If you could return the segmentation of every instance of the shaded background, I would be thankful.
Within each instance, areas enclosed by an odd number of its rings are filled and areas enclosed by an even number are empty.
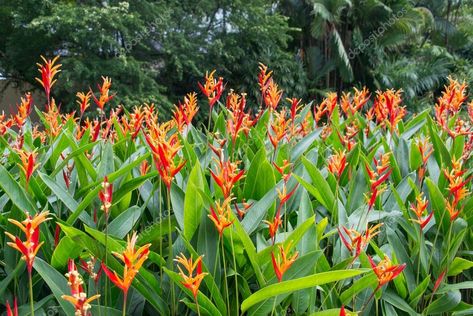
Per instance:
[[[2,0],[0,6],[0,63],[2,107],[9,109],[12,97],[4,97],[8,87],[15,86],[15,92],[40,88],[33,78],[38,76],[36,64],[41,54],[50,57],[59,54],[63,65],[58,82],[52,94],[65,109],[75,108],[75,92],[95,88],[102,75],[111,77],[113,81],[112,90],[118,93],[112,104],[121,103],[128,107],[154,101],[165,114],[184,93],[197,90],[197,83],[208,70],[217,69],[217,73],[232,87],[253,96],[258,94],[256,81],[259,61],[264,63],[274,70],[276,80],[284,89],[287,97],[298,96],[306,101],[319,100],[327,90],[343,91],[355,86],[367,85],[370,89],[403,88],[406,105],[412,110],[431,105],[449,74],[471,83],[473,79],[472,60],[473,4],[469,1],[461,1],[293,0],[271,1],[260,0],[244,1],[211,0],[153,1],[64,1]]]

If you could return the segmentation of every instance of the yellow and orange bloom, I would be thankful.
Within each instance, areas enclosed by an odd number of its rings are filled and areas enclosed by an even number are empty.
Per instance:
[[[47,109],[46,108],[46,112],[43,112],[44,117],[47,124],[46,125],[46,130],[49,135],[53,138],[57,137],[61,132],[63,126],[59,109],[57,106],[54,98],[52,98]]]
[[[430,142],[428,137],[423,138],[425,139],[418,139],[417,144],[418,149],[421,155],[422,162],[421,166],[418,169],[418,175],[421,180],[424,178],[426,169],[426,165],[429,158],[433,152],[433,148]]]
[[[17,114],[13,115],[13,120],[20,130],[24,124],[31,113],[33,100],[32,99],[31,93],[27,92],[29,93],[26,93],[24,99],[23,97],[19,98],[21,99],[21,103],[17,106]]]
[[[417,218],[412,220],[420,225],[421,229],[425,229],[423,228],[429,223],[432,218],[433,214],[433,212],[430,213],[427,217],[423,217],[428,205],[428,201],[426,199],[423,195],[423,193],[420,193],[416,198],[416,203],[411,205],[411,209],[415,214]]]
[[[339,180],[344,171],[347,165],[346,156],[346,155],[345,151],[340,150],[329,157],[328,162],[328,170]]]
[[[397,125],[403,118],[407,114],[405,107],[400,106],[401,102],[402,102],[401,97],[402,90],[398,90],[396,91],[391,89],[383,92],[378,90],[376,93],[377,95],[373,105],[374,110],[377,121],[382,126],[388,126],[392,133],[397,129]]]
[[[379,234],[379,228],[384,224],[380,223],[371,227],[366,229],[364,233],[360,233],[354,229],[348,229],[342,225],[343,232],[348,236],[349,240],[344,236],[338,227],[338,232],[341,240],[352,256],[353,255],[356,259],[361,253],[361,252],[365,250],[369,243],[372,238]]]
[[[149,253],[149,248],[152,244],[147,244],[141,247],[136,250],[136,244],[138,237],[135,231],[131,237],[128,234],[126,248],[120,253],[116,252],[112,252],[113,255],[119,259],[124,263],[123,278],[122,278],[114,271],[110,271],[104,263],[102,263],[102,268],[105,273],[112,282],[119,288],[123,291],[125,296],[125,301],[129,289],[135,277],[138,273],[141,267],[148,257]]]
[[[385,190],[384,182],[387,180],[391,173],[390,164],[390,153],[386,153],[381,155],[380,159],[378,161],[375,157],[373,160],[376,169],[372,169],[367,163],[365,167],[369,177],[370,183],[370,191],[368,201],[368,206],[370,211],[373,207],[377,197]]]
[[[459,160],[452,160],[452,169],[449,171],[445,169],[444,174],[448,182],[448,190],[452,198],[453,196],[452,208],[456,208],[459,203],[470,193],[467,187],[468,182],[471,180],[471,176],[464,180],[464,175],[467,170],[463,169],[463,163]]]
[[[291,171],[292,162],[291,164],[288,160],[284,159],[281,166],[278,166],[275,161],[273,164],[277,171],[281,176],[285,184],[287,184],[288,181],[291,176],[292,170]]]
[[[102,204],[101,209],[106,215],[107,218],[112,205],[113,187],[113,183],[108,182],[108,176],[105,176],[103,181],[101,184],[102,188],[99,192],[99,198]]]
[[[243,204],[243,209],[239,207],[237,203],[234,203],[235,210],[236,210],[238,215],[241,221],[243,219],[246,214],[253,204],[254,203],[248,203],[244,200],[243,199],[242,206]]]
[[[216,70],[213,70],[209,75],[208,71],[205,76],[205,82],[203,86],[199,81],[198,84],[199,87],[202,92],[208,99],[210,110],[212,110],[214,105],[220,98],[224,90],[223,79],[222,77],[219,77],[217,81],[214,77]]]
[[[226,106],[229,111],[227,121],[227,129],[232,139],[232,143],[235,144],[237,138],[240,132],[248,133],[250,128],[256,123],[257,119],[252,120],[249,114],[245,113],[246,99],[246,94],[242,94],[240,95],[232,91],[227,95]]]
[[[202,271],[202,256],[199,256],[195,261],[191,258],[187,259],[182,253],[174,259],[178,264],[179,274],[183,279],[181,282],[185,287],[191,291],[195,301],[197,297],[201,283],[205,277],[208,273]],[[180,265],[184,268],[185,272],[183,270]]]
[[[56,79],[54,79],[57,73],[61,71],[60,68],[63,65],[59,64],[55,64],[59,58],[59,56],[57,56],[51,60],[51,59],[47,60],[45,57],[41,56],[42,61],[43,60],[44,64],[37,63],[38,70],[41,74],[41,79],[35,78],[43,87],[45,91],[47,100],[49,106],[50,93],[52,86],[56,83]]]
[[[11,119],[6,119],[5,113],[2,110],[2,114],[0,114],[0,136],[4,136],[7,131],[13,124],[13,120]]]
[[[333,92],[327,94],[327,95],[319,105],[314,108],[314,118],[316,123],[317,123],[321,120],[324,115],[326,115],[328,120],[331,118],[332,114],[336,107],[337,106],[338,98],[337,94]]]
[[[277,107],[282,97],[283,91],[279,89],[278,85],[276,84],[272,78],[270,78],[264,93],[263,98],[265,104],[267,108],[271,110],[275,110]]]
[[[66,274],[71,293],[71,295],[62,295],[61,298],[67,301],[74,305],[75,311],[75,315],[80,316],[91,316],[91,313],[89,311],[91,307],[90,303],[100,297],[99,293],[87,299],[87,293],[83,290],[83,280],[77,269],[75,264],[73,260],[69,258],[68,265],[68,271]]]
[[[298,252],[296,251],[292,256],[288,256],[288,253],[292,242],[289,242],[286,248],[286,250],[282,245],[278,245],[279,253],[276,257],[273,252],[271,253],[273,266],[278,282],[281,282],[285,272],[288,270],[298,257]]]
[[[453,202],[453,203],[447,200],[446,203],[445,208],[446,206],[446,211],[448,212],[450,221],[453,222],[460,214],[462,210],[462,208],[461,208]]]
[[[77,104],[79,105],[80,109],[81,116],[83,115],[86,110],[86,109],[90,107],[90,100],[92,96],[92,92],[90,91],[86,92],[88,93],[78,92],[76,95],[77,99],[78,97]]]
[[[26,239],[27,240],[23,241],[19,237],[15,236],[8,232],[4,233],[13,241],[6,243],[10,246],[18,251],[22,254],[22,259],[25,260],[29,274],[31,275],[33,264],[36,256],[43,242],[39,242],[40,234],[40,230],[39,228],[40,224],[48,220],[49,211],[44,211],[33,216],[26,212],[26,219],[21,222],[13,219],[8,219],[9,222],[15,225],[21,229],[25,235]]]
[[[223,233],[226,228],[232,226],[233,222],[231,214],[231,206],[230,208],[231,198],[227,197],[220,205],[219,201],[215,202],[215,205],[210,207],[210,211],[211,213],[207,216],[211,219],[220,235],[218,236],[222,237]]]
[[[216,160],[217,166],[216,171],[210,170],[211,175],[214,180],[221,190],[225,199],[229,197],[234,186],[244,175],[244,169],[240,170],[239,171],[238,166],[239,162],[232,162],[228,160],[224,161],[225,160]]]
[[[173,111],[174,120],[177,127],[180,132],[182,132],[185,126],[189,126],[191,124],[194,117],[197,113],[199,109],[197,105],[197,93],[189,93],[184,99],[183,103],[179,102]]]
[[[389,257],[385,255],[383,260],[381,260],[377,265],[369,255],[368,258],[372,267],[373,271],[377,277],[378,281],[378,285],[375,292],[384,285],[394,279],[405,269],[406,265],[405,263],[399,265],[393,264]]]
[[[466,82],[460,83],[449,76],[449,82],[448,86],[445,86],[441,96],[439,97],[434,109],[435,117],[437,122],[440,127],[446,131],[453,137],[455,134],[449,127],[449,121],[450,117],[458,113],[461,107],[467,98],[466,91]]]
[[[271,143],[276,150],[279,143],[286,137],[289,125],[291,120],[286,118],[286,111],[284,107],[280,112],[275,112],[274,117],[275,119],[270,123],[270,127],[267,133]]]
[[[259,63],[259,69],[260,71],[258,75],[258,84],[259,84],[262,97],[263,100],[269,85],[271,77],[273,72],[271,71],[268,72],[268,68],[265,64]]]
[[[269,234],[273,244],[275,243],[275,240],[278,228],[282,225],[282,220],[280,214],[280,208],[278,208],[278,209],[275,216],[272,221],[263,220],[265,221],[262,221],[268,225]]]
[[[106,77],[102,77],[103,83],[102,81],[102,85],[98,85],[100,95],[98,99],[93,93],[90,89],[90,93],[91,93],[95,103],[98,107],[101,112],[103,112],[105,107],[106,103],[112,100],[114,96],[115,95],[110,95],[110,91],[111,85],[112,83],[110,78]]]
[[[27,152],[23,150],[19,150],[18,153],[20,157],[21,160],[21,164],[18,164],[20,169],[21,169],[25,176],[26,185],[26,189],[28,189],[28,185],[31,177],[35,170],[38,168],[39,164],[38,164],[36,159],[38,154],[35,150],[30,152]]]

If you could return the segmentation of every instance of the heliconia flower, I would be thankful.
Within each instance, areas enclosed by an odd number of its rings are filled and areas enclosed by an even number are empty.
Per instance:
[[[199,109],[197,105],[197,93],[189,93],[184,99],[184,103],[178,102],[178,106],[174,105],[175,109],[173,111],[173,118],[178,129],[181,133],[183,131],[185,126],[189,126],[192,122],[192,120],[197,113]]]
[[[218,201],[215,202],[214,206],[210,206],[210,211],[211,213],[207,216],[211,219],[219,233],[221,238],[225,229],[233,224],[233,221],[231,215],[231,206],[230,208],[231,199],[232,198],[228,197],[221,203]]]
[[[471,176],[464,180],[464,175],[467,170],[463,169],[463,165],[461,161],[454,159],[452,162],[452,169],[449,171],[446,169],[443,170],[445,176],[449,183],[448,188],[449,194],[453,197],[452,206],[454,209],[458,205],[460,201],[464,199],[470,193],[466,185],[471,180]]]
[[[291,164],[288,160],[284,159],[283,162],[284,163],[280,166],[277,165],[276,162],[273,162],[273,164],[277,171],[281,176],[285,184],[287,184],[288,181],[291,176],[292,171],[291,170],[292,162]]]
[[[375,292],[384,285],[394,279],[405,269],[406,263],[398,265],[392,263],[389,257],[385,255],[383,260],[382,260],[376,265],[372,258],[368,256],[373,271],[377,277],[378,281],[378,285]]]
[[[317,124],[321,119],[325,114],[329,120],[330,119],[334,110],[335,110],[336,106],[337,106],[338,98],[337,94],[333,92],[331,92],[327,94],[327,96],[323,100],[318,106],[314,107],[314,119]]]
[[[214,77],[216,70],[213,70],[210,74],[206,72],[204,85],[198,82],[199,87],[202,92],[208,99],[210,109],[211,111],[214,105],[220,98],[224,90],[223,79],[222,77],[219,77],[218,82]]]
[[[343,112],[347,115],[353,115],[361,110],[365,104],[369,101],[370,94],[365,86],[361,91],[354,87],[354,95],[351,100],[351,93],[343,93],[340,101],[340,105]]]
[[[47,136],[45,131],[40,130],[38,125],[35,125],[33,128],[32,132],[32,136],[34,140],[39,139],[42,145],[43,144],[46,142]],[[0,135],[2,135],[1,130],[1,121],[0,124]]]
[[[271,253],[273,266],[278,282],[281,282],[284,274],[291,266],[294,263],[298,256],[298,252],[296,251],[292,256],[288,257],[288,254],[292,241],[287,244],[286,250],[282,245],[278,245],[279,251],[277,258],[274,254],[274,252]]]
[[[7,131],[13,124],[13,120],[11,119],[6,119],[5,113],[2,110],[2,114],[0,114],[0,136],[4,136]]]
[[[26,184],[26,189],[28,189],[28,185],[31,177],[35,170],[38,168],[39,164],[36,159],[38,154],[36,150],[29,152],[23,151],[25,150],[19,150],[18,153],[20,157],[21,161],[21,164],[18,164],[20,169],[21,169],[25,176]]]
[[[237,203],[234,203],[234,206],[241,221],[243,219],[246,214],[253,204],[254,203],[248,203],[243,200],[242,205],[243,205],[243,209],[240,208]]]
[[[358,127],[355,122],[352,122],[352,124],[346,126],[343,136],[338,130],[337,134],[343,146],[345,146],[346,150],[349,152],[352,150],[356,143],[354,139],[356,135],[357,135],[359,131]]]
[[[262,97],[263,100],[269,85],[270,80],[273,72],[271,71],[268,72],[268,68],[265,64],[259,63],[259,69],[260,71],[258,75],[258,84],[259,84]]]
[[[429,158],[433,152],[433,148],[430,142],[428,137],[425,137],[425,138],[417,140],[417,146],[419,151],[421,155],[422,163],[420,167],[418,169],[418,175],[420,180],[424,179],[426,169],[426,165]]]
[[[101,210],[108,216],[110,209],[112,205],[113,189],[113,183],[108,182],[108,176],[105,176],[103,181],[101,184],[102,189],[99,192],[99,199],[100,199],[102,203]]]
[[[68,265],[68,271],[66,274],[71,293],[71,295],[62,295],[61,298],[67,301],[74,305],[75,311],[75,315],[80,316],[91,316],[89,310],[91,307],[90,303],[100,297],[99,293],[87,299],[87,293],[83,290],[83,280],[81,276],[78,272],[75,264],[73,260],[69,258]]]
[[[13,311],[8,301],[6,302],[7,316],[17,316],[19,315],[18,311],[17,300],[15,296],[13,304]]]
[[[56,61],[60,58],[57,56],[53,59],[48,60],[42,56],[41,57],[42,61],[43,59],[44,65],[37,62],[38,70],[41,74],[41,79],[35,78],[43,87],[45,91],[47,100],[48,100],[48,106],[49,104],[50,92],[52,87],[56,81],[54,78],[58,72],[62,71],[59,68],[63,65],[59,64],[55,65]]]
[[[280,213],[281,208],[278,208],[277,212],[276,212],[275,216],[272,221],[263,220],[265,221],[262,221],[268,225],[269,234],[273,244],[275,243],[275,240],[278,228],[282,225],[282,221]]]
[[[402,90],[396,90],[391,89],[383,92],[378,90],[376,93],[377,95],[373,105],[374,110],[377,121],[383,126],[388,125],[392,133],[397,129],[397,125],[402,119],[406,115],[406,111],[405,107],[401,107],[400,105],[402,101],[401,96]]]
[[[91,256],[89,260],[86,261],[82,259],[80,259],[80,266],[89,276],[93,281],[97,284],[98,281],[102,272],[102,270],[101,265],[99,268],[97,272],[95,272],[95,268],[97,260],[95,257]]]
[[[287,133],[288,128],[291,120],[286,118],[286,111],[284,107],[280,112],[274,112],[274,119],[270,123],[270,127],[267,132],[269,138],[275,150],[277,148],[279,143],[283,140]]]
[[[118,274],[114,270],[113,272],[108,269],[102,261],[102,266],[103,270],[110,280],[119,288],[123,291],[125,296],[126,296],[131,285],[136,275],[139,271],[144,262],[148,258],[149,252],[149,248],[152,244],[147,244],[135,250],[135,247],[138,237],[135,231],[131,237],[128,234],[127,241],[127,245],[125,249],[121,253],[115,252],[111,253],[124,263],[123,278],[120,278]]]
[[[291,105],[290,109],[290,113],[291,121],[293,125],[295,124],[295,120],[297,116],[297,112],[299,111],[302,106],[303,105],[300,105],[302,101],[301,99],[293,98],[286,98],[286,102],[287,100]]]
[[[247,136],[250,128],[257,122],[257,119],[251,119],[249,113],[245,113],[246,99],[246,94],[242,94],[240,95],[231,91],[230,92],[227,97],[226,104],[228,110],[227,125],[227,129],[232,139],[232,143],[235,144],[237,138],[240,132],[244,132]]]
[[[416,198],[416,204],[411,204],[411,209],[415,214],[417,218],[418,219],[411,220],[419,224],[422,230],[428,223],[429,223],[433,215],[433,212],[429,214],[426,218],[422,218],[426,210],[428,205],[428,201],[423,195],[423,193],[420,193]]]
[[[370,211],[371,210],[377,198],[385,189],[384,183],[388,178],[391,173],[390,164],[390,153],[386,153],[381,155],[379,160],[372,158],[376,169],[372,169],[367,163],[365,166],[367,172],[370,180],[370,189],[368,205]]]
[[[210,170],[211,175],[214,180],[221,190],[224,198],[230,197],[232,190],[234,186],[240,179],[244,177],[244,169],[240,170],[238,168],[239,161],[235,162],[231,162],[230,160],[219,160],[215,159],[217,166],[216,171]]]
[[[16,125],[21,129],[27,119],[31,113],[33,100],[32,99],[31,93],[27,92],[29,93],[26,93],[24,98],[22,97],[20,98],[21,102],[19,105],[17,103],[17,112],[18,113],[13,116],[13,121],[14,119]]]
[[[140,175],[142,176],[146,175],[149,171],[151,167],[151,166],[148,161],[149,160],[144,160],[140,165]]]
[[[340,179],[340,178],[344,171],[347,165],[346,156],[346,155],[345,151],[339,150],[341,151],[336,152],[328,158],[328,169],[336,178]]]
[[[462,210],[462,208],[459,208],[453,201],[453,203],[447,200],[446,203],[445,207],[447,212],[448,212],[450,221],[453,222],[460,214]]]
[[[59,109],[56,104],[54,98],[52,98],[46,111],[42,113],[44,117],[46,122],[46,130],[50,136],[54,138],[58,136],[62,131],[63,126]]]
[[[26,219],[20,222],[14,219],[9,219],[7,220],[21,229],[25,235],[26,239],[25,241],[21,241],[19,237],[15,236],[8,232],[4,232],[13,242],[6,243],[13,248],[19,251],[22,255],[22,259],[26,261],[27,268],[29,273],[31,274],[32,268],[36,255],[43,243],[43,242],[39,243],[40,232],[39,228],[40,224],[48,220],[49,211],[44,211],[33,216],[26,212]]]
[[[90,107],[90,99],[92,96],[92,92],[90,91],[86,93],[80,92],[77,93],[76,96],[78,98],[77,102],[80,108],[81,117],[83,115],[86,110],[86,109]]]
[[[197,296],[199,291],[200,284],[204,278],[208,273],[202,271],[202,256],[199,256],[195,261],[191,258],[187,259],[182,253],[174,259],[178,264],[179,274],[183,279],[181,282],[185,287],[191,291],[195,300],[197,300]],[[185,269],[185,273],[183,270],[180,265]]]
[[[464,82],[460,84],[459,82],[450,77],[448,77],[449,85],[444,87],[442,94],[438,99],[437,103],[434,108],[435,117],[437,122],[444,130],[448,131],[450,130],[448,124],[449,118],[457,113],[460,109],[462,105],[467,99],[466,90],[466,83]]]
[[[98,99],[92,92],[92,90],[90,90],[90,94],[91,93],[95,103],[98,107],[101,112],[103,112],[106,103],[112,100],[115,95],[110,95],[109,91],[112,83],[110,78],[108,77],[102,77],[103,82],[102,85],[97,85],[100,93],[100,95]]]
[[[349,240],[346,239],[339,228],[337,228],[341,240],[352,256],[353,255],[356,259],[361,253],[361,252],[365,250],[369,243],[372,238],[379,234],[379,228],[384,224],[380,223],[371,227],[366,229],[364,233],[360,233],[354,229],[348,229],[342,225],[343,232],[348,236]]]
[[[119,126],[123,134],[126,135],[129,133],[131,134],[131,138],[134,139],[137,137],[142,127],[143,122],[145,118],[145,113],[141,107],[136,106],[133,110],[129,115],[129,117],[125,115],[121,117],[121,121],[119,121]],[[118,113],[112,111],[110,119],[108,121],[110,122],[118,118]]]
[[[292,196],[295,192],[296,188],[297,190],[298,185],[295,185],[293,189],[289,192],[287,192],[287,187],[284,183],[282,190],[276,189],[280,203],[279,207],[281,208]]]
[[[279,88],[272,78],[270,78],[267,87],[263,96],[263,99],[266,106],[268,108],[271,110],[275,110],[277,107],[281,99],[283,92],[282,90],[279,90]]]

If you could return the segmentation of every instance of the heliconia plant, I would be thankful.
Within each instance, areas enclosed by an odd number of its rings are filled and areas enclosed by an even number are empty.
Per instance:
[[[112,77],[98,78],[97,88],[76,92],[76,112],[65,113],[54,91],[56,80],[61,80],[59,57],[41,58],[38,82],[45,95],[46,104],[40,104],[27,92],[12,115],[0,114],[0,228],[2,235],[0,253],[0,302],[7,314],[108,315],[463,315],[473,314],[472,277],[473,211],[471,159],[473,150],[473,101],[469,101],[467,84],[450,78],[432,108],[413,114],[402,103],[402,90],[370,91],[364,87],[341,93],[330,92],[321,100],[308,102],[285,94],[271,69],[261,63],[255,78],[260,94],[254,99],[230,88],[216,71],[207,72],[198,85],[200,92],[188,92],[170,111],[162,111],[160,105],[148,104],[125,107],[116,103]],[[201,110],[208,122],[195,121]],[[32,110],[36,112],[40,122],[31,120]],[[173,114],[165,119],[162,112]]]

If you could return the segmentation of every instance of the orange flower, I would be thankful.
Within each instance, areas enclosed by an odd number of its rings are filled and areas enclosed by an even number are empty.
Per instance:
[[[383,92],[379,91],[376,92],[377,95],[373,105],[376,117],[378,122],[383,126],[388,125],[392,133],[397,128],[397,124],[402,120],[406,113],[405,107],[400,107],[401,101],[401,94],[402,90],[396,90],[391,89]]]
[[[271,110],[275,110],[277,107],[281,99],[283,92],[282,90],[279,90],[279,88],[272,78],[270,78],[266,88],[265,93],[263,96],[266,107],[270,109]]]
[[[288,258],[287,253],[289,250],[292,242],[293,241],[289,242],[286,249],[281,245],[278,246],[279,250],[279,254],[276,259],[276,257],[273,252],[271,253],[273,266],[276,276],[279,282],[281,282],[284,274],[296,260],[298,256],[298,252],[296,251],[292,256]]]
[[[108,182],[108,176],[105,176],[103,182],[101,183],[102,189],[99,193],[99,199],[101,200],[102,204],[101,209],[106,215],[106,217],[108,217],[109,211],[112,205],[113,187],[113,183]]]
[[[246,94],[242,94],[240,95],[231,91],[230,92],[227,97],[226,106],[228,110],[227,129],[232,139],[232,143],[235,144],[237,137],[242,130],[246,135],[251,127],[256,123],[256,119],[254,120],[251,119],[249,114],[245,113],[246,99]]]
[[[317,124],[320,120],[321,120],[322,116],[326,114],[328,119],[330,119],[334,110],[337,106],[338,98],[337,94],[333,92],[329,92],[331,93],[328,93],[326,98],[324,98],[321,104],[314,108],[314,118]]]
[[[354,229],[348,229],[342,225],[343,230],[350,240],[348,241],[341,232],[339,228],[337,228],[341,240],[352,256],[353,254],[355,259],[360,255],[361,251],[364,251],[367,246],[372,238],[379,234],[379,228],[384,224],[380,223],[371,227],[366,229],[364,233],[360,233]]]
[[[56,137],[62,132],[62,128],[63,126],[60,113],[55,101],[53,97],[47,109],[46,110],[43,114],[47,123],[46,126],[46,130],[49,134],[52,137]]]
[[[2,110],[2,114],[0,116],[0,136],[6,135],[5,134],[9,128],[13,125],[13,121],[14,120],[10,119],[5,120],[5,114]]]
[[[464,82],[461,84],[457,81],[450,77],[448,77],[449,85],[445,86],[441,96],[439,97],[434,109],[436,121],[444,130],[449,131],[448,121],[451,115],[455,115],[460,109],[462,105],[467,99],[466,92],[466,83]]]
[[[281,176],[284,182],[286,185],[291,175],[291,171],[290,167],[293,165],[288,160],[284,159],[283,162],[282,166],[278,166],[274,161],[273,164],[276,169]],[[287,172],[286,169],[289,169]]]
[[[270,125],[270,129],[268,129],[267,133],[270,140],[275,150],[277,148],[279,143],[283,140],[286,135],[289,124],[291,120],[290,119],[286,119],[286,111],[284,107],[280,112],[274,112],[275,120],[271,121]]]
[[[452,170],[448,171],[444,168],[444,174],[447,179],[449,183],[448,188],[450,194],[453,198],[452,205],[454,209],[462,199],[463,200],[469,193],[468,189],[466,185],[471,179],[471,177],[464,179],[464,174],[468,171],[463,169],[462,162],[454,159],[452,162]]]
[[[375,291],[375,292],[385,284],[389,282],[395,278],[405,269],[406,265],[405,263],[400,265],[394,265],[391,261],[388,256],[385,255],[383,260],[382,260],[376,265],[371,257],[369,255],[368,258],[373,270],[377,277],[378,281],[378,286]]]
[[[178,102],[178,106],[174,106],[176,110],[173,110],[173,114],[175,123],[181,133],[183,130],[185,125],[189,126],[192,122],[193,117],[197,114],[198,110],[197,101],[197,93],[189,93],[184,99],[184,103]]]
[[[335,176],[336,176],[339,180],[345,169],[347,164],[346,161],[346,156],[345,151],[340,150],[334,154],[329,157],[328,162],[328,170]]]
[[[90,91],[86,93],[80,92],[77,93],[76,96],[78,98],[77,103],[79,104],[81,115],[82,116],[86,110],[90,105],[90,99],[92,95],[92,92]]]
[[[347,125],[345,131],[343,135],[338,131],[337,132],[339,138],[341,142],[346,148],[349,151],[351,151],[356,143],[354,139],[358,132],[359,131],[357,126],[355,122],[354,123],[353,121],[351,125]]]
[[[254,203],[247,203],[244,199],[242,203],[243,205],[243,209],[240,208],[237,203],[234,203],[234,206],[241,221],[241,219],[245,216],[249,209],[253,204]]]
[[[298,185],[295,185],[293,189],[289,192],[287,192],[287,188],[285,183],[282,190],[279,190],[277,187],[276,190],[278,194],[278,197],[280,201],[280,208],[288,201],[295,192],[296,188],[297,190]]]
[[[149,171],[151,167],[148,161],[149,160],[145,160],[141,163],[140,168],[140,175],[142,176],[146,175]]]
[[[449,201],[446,201],[446,209],[449,214],[450,221],[453,222],[460,214],[462,210],[461,208],[457,208],[459,207],[453,203]]]
[[[84,290],[82,284],[83,284],[83,280],[81,276],[78,272],[75,264],[73,260],[69,258],[68,265],[68,273],[65,274],[68,279],[68,284],[71,291],[71,295],[62,295],[61,298],[73,304],[75,308],[75,315],[80,316],[91,316],[90,312],[88,311],[91,307],[90,303],[100,297],[99,293],[87,299],[87,294]]]
[[[112,252],[113,255],[122,261],[125,265],[124,264],[123,278],[120,278],[118,274],[114,271],[110,271],[102,262],[102,268],[105,273],[112,282],[119,288],[123,291],[125,296],[126,296],[134,278],[139,271],[144,262],[148,258],[149,252],[149,248],[152,244],[147,244],[135,250],[135,247],[138,237],[135,231],[131,237],[128,234],[127,241],[127,245],[125,249],[120,253]]]
[[[270,80],[271,77],[273,72],[271,71],[268,72],[268,68],[265,64],[259,63],[259,68],[260,72],[258,75],[258,83],[260,87],[260,90],[262,94],[262,100],[266,94],[266,91],[268,88]]]
[[[232,189],[236,182],[238,182],[244,175],[244,170],[239,170],[238,167],[239,161],[235,162],[214,159],[217,163],[217,169],[215,172],[210,170],[212,177],[217,184],[220,188],[223,194],[224,198],[230,197]]]
[[[103,82],[102,85],[98,85],[98,90],[99,88],[100,95],[98,99],[96,97],[92,92],[92,90],[90,90],[91,95],[92,94],[94,101],[99,108],[99,110],[103,113],[105,104],[113,99],[114,95],[109,95],[109,91],[112,83],[110,78],[108,77],[102,77]]]
[[[59,68],[63,65],[59,64],[55,65],[56,61],[60,58],[57,56],[53,59],[48,60],[41,56],[40,56],[44,63],[44,65],[37,63],[37,65],[39,68],[38,70],[41,74],[41,79],[35,78],[43,87],[45,91],[47,100],[48,100],[48,106],[49,104],[50,92],[52,87],[56,81],[54,78],[57,73],[61,71]]]
[[[217,229],[219,233],[220,237],[222,237],[223,232],[225,229],[233,224],[233,220],[231,220],[231,208],[230,206],[231,198],[229,197],[224,200],[221,205],[219,201],[215,202],[214,207],[210,207],[211,214],[207,215],[212,221]]]
[[[21,102],[17,107],[18,113],[13,116],[13,118],[17,126],[21,129],[29,115],[31,113],[33,100],[32,99],[31,92],[30,94],[29,92],[25,94],[25,98],[21,97]]]
[[[209,105],[211,110],[216,102],[220,99],[224,89],[223,82],[223,78],[219,76],[218,82],[214,77],[216,70],[213,70],[210,74],[206,71],[204,86],[198,81],[198,85],[203,94],[208,98]]]
[[[14,242],[7,242],[8,245],[22,253],[22,259],[26,261],[28,271],[31,275],[32,268],[36,255],[43,243],[44,242],[39,242],[40,233],[39,226],[42,223],[48,220],[49,211],[45,211],[35,214],[33,217],[26,213],[26,219],[21,222],[19,222],[13,219],[9,219],[7,220],[21,229],[25,235],[26,239],[24,242],[19,239],[19,237],[13,235],[8,232],[4,233]]]
[[[174,121],[169,121],[159,125],[156,121],[147,120],[148,126],[148,133],[145,133],[146,140],[152,151],[156,168],[168,190],[170,190],[172,181],[177,173],[183,168],[186,162],[185,160],[180,160],[176,165],[175,158],[181,147],[178,136],[178,134],[174,133],[170,134],[171,130],[174,126]]]
[[[8,301],[6,302],[7,316],[17,316],[19,315],[18,312],[17,300],[15,296],[13,306],[13,310],[12,310],[10,305]]]
[[[269,233],[271,239],[273,244],[275,243],[275,239],[277,232],[278,228],[282,225],[282,222],[280,214],[280,209],[279,207],[274,218],[272,222],[270,221],[264,220],[263,222],[267,224],[268,225]]]
[[[428,223],[429,223],[433,215],[433,212],[429,214],[426,218],[423,219],[423,216],[427,208],[428,204],[428,202],[424,196],[423,198],[423,193],[420,193],[416,198],[416,204],[411,204],[411,209],[415,214],[417,218],[412,220],[413,221],[419,224],[422,230]]]
[[[28,185],[31,177],[34,171],[38,168],[39,164],[35,162],[38,154],[35,150],[31,152],[27,152],[23,150],[19,150],[18,153],[21,159],[21,164],[18,164],[20,169],[21,169],[25,176],[26,184],[26,190],[28,187]]]
[[[429,137],[425,137],[425,138],[417,140],[417,146],[421,155],[422,163],[418,170],[419,179],[423,179],[425,175],[427,161],[433,152],[433,148],[429,141]]]
[[[187,259],[182,253],[174,259],[178,264],[177,266],[179,270],[179,274],[183,279],[181,282],[185,287],[191,291],[195,300],[197,300],[197,297],[200,285],[203,279],[208,273],[202,271],[202,256],[199,256],[195,261],[191,258]],[[180,265],[182,265],[186,271],[186,273],[183,271]],[[195,270],[195,275],[193,274]]]
[[[369,92],[365,86],[361,91],[354,87],[355,92],[352,101],[350,93],[343,93],[341,99],[340,104],[343,111],[346,115],[353,115],[362,109],[365,104],[369,101],[370,96]]]
[[[389,157],[390,159],[390,153],[386,153],[381,155],[379,160],[373,157],[373,160],[375,167],[374,171],[367,163],[365,166],[367,172],[370,180],[370,195],[368,205],[370,211],[373,206],[377,198],[385,189],[384,183],[387,179],[391,173],[391,169],[389,168],[390,164]]]

